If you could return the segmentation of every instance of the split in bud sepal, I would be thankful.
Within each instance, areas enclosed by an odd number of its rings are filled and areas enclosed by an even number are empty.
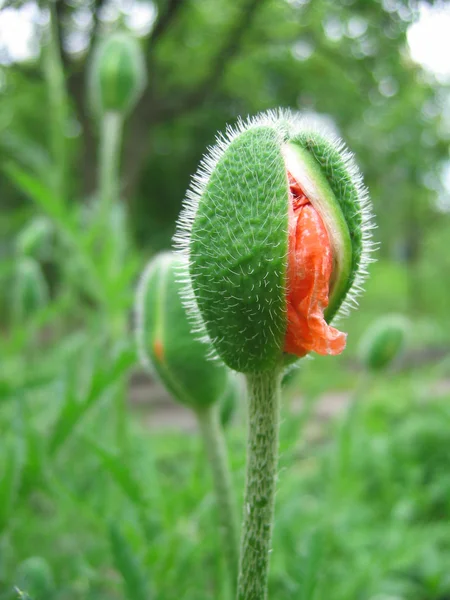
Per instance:
[[[360,358],[362,363],[367,370],[373,372],[379,372],[388,368],[399,358],[406,346],[410,324],[406,318],[401,315],[386,315],[375,321],[367,330],[363,336],[360,345]]]
[[[311,352],[322,354],[338,354],[344,349],[346,336],[330,325],[331,321],[354,302],[365,276],[371,248],[370,238],[371,220],[367,192],[351,155],[340,141],[327,138],[308,126],[306,122],[288,112],[279,111],[266,113],[238,124],[217,139],[217,143],[204,158],[190,188],[175,239],[186,261],[186,303],[199,330],[203,330],[218,356],[231,368],[247,374],[265,371]]]
[[[90,68],[90,88],[91,100],[94,110],[104,113],[109,112],[117,112],[124,116],[132,110],[139,99],[146,85],[146,69],[144,57],[138,41],[128,33],[120,32],[109,36],[100,41],[95,51]]]
[[[153,258],[148,265],[141,279],[137,295],[136,313],[137,321],[136,336],[142,362],[156,374],[177,401],[197,411],[201,411],[226,397],[227,402],[233,402],[227,397],[239,394],[239,387],[235,375],[223,364],[208,360],[208,347],[196,338],[191,331],[191,326],[180,296],[180,285],[178,278],[181,260],[177,255],[165,251]]]

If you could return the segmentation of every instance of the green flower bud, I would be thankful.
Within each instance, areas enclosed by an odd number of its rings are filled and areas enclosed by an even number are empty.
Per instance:
[[[156,374],[176,400],[196,410],[202,410],[227,395],[238,393],[235,377],[223,364],[209,359],[207,346],[197,339],[193,333],[180,296],[180,285],[176,272],[180,269],[181,259],[174,254],[166,252],[158,255],[150,261],[141,279],[137,294],[136,315],[137,319],[136,338],[142,362]]]
[[[54,578],[50,567],[45,559],[38,556],[27,558],[18,566],[15,578],[15,586],[37,600],[41,598],[50,599],[55,591]]]
[[[132,110],[139,99],[146,85],[146,70],[144,57],[138,41],[127,33],[117,33],[102,40],[99,44],[94,55],[90,71],[90,89],[92,103],[95,109],[104,112],[112,111],[127,114]]]
[[[17,322],[21,322],[25,320],[47,304],[49,300],[49,293],[48,286],[38,262],[31,258],[23,257],[18,260],[16,271],[13,282],[11,298],[12,306],[11,308],[13,316]]]
[[[346,312],[361,289],[369,260],[371,219],[367,193],[352,157],[340,141],[325,138],[289,112],[268,112],[242,123],[217,138],[217,144],[204,158],[190,188],[175,238],[185,260],[187,305],[193,320],[209,340],[217,355],[231,368],[246,373],[261,372],[286,362],[286,354],[301,356],[313,351],[323,354],[338,354],[345,347],[345,335],[328,325],[336,316]]]
[[[389,315],[380,318],[369,327],[362,338],[360,345],[360,353],[361,361],[368,371],[380,371],[389,367],[402,353],[406,344],[408,330],[410,325],[407,319],[400,315]]]

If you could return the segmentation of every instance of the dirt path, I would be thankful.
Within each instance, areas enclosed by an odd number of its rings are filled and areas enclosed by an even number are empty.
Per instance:
[[[175,403],[162,385],[145,374],[139,373],[133,378],[130,390],[130,402],[135,412],[139,414],[143,423],[151,429],[172,429],[193,432],[196,428],[196,421],[191,411],[179,404]],[[331,419],[344,410],[350,400],[351,392],[347,391],[331,391],[322,395],[315,403],[314,414],[318,421]],[[434,382],[428,393],[434,397],[446,396],[450,395],[450,378]],[[300,410],[302,403],[302,396],[295,396],[291,404],[294,410]]]

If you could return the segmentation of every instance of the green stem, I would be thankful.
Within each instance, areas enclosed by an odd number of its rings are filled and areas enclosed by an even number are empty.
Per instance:
[[[100,151],[99,179],[100,205],[100,217],[102,226],[108,226],[108,221],[111,209],[118,200],[120,191],[119,179],[120,154],[123,124],[123,118],[121,114],[117,112],[108,112],[103,115],[101,122]]]
[[[371,380],[369,373],[363,372],[360,376],[354,389],[343,417],[339,425],[335,458],[336,465],[334,469],[334,488],[333,492],[334,496],[333,502],[336,502],[340,495],[348,488],[347,482],[357,450],[360,425],[360,412],[363,399],[369,388],[370,388]]]
[[[237,599],[242,600],[263,600],[267,598],[268,575],[274,512],[274,503],[278,456],[279,409],[280,405],[281,373],[277,370],[247,375],[249,406],[248,427],[249,427],[246,484],[244,504],[244,518],[241,542],[241,550]]]
[[[66,201],[67,141],[66,136],[68,101],[64,70],[61,54],[58,29],[58,23],[54,0],[49,0],[48,4],[50,16],[49,37],[48,42],[43,51],[44,69],[49,95],[49,105],[51,145],[52,157],[54,165],[53,173],[55,194],[62,203]]]
[[[127,389],[125,381],[121,381],[114,392],[115,416],[116,445],[123,455],[128,452],[128,418],[126,401],[127,397]]]
[[[233,591],[236,587],[238,560],[238,540],[237,523],[231,478],[227,456],[226,444],[221,426],[220,426],[217,406],[214,405],[198,412],[198,420],[212,472],[214,487],[216,495],[222,542],[231,580]]]
[[[111,213],[115,204],[119,201],[120,191],[120,154],[122,138],[123,122],[122,114],[115,112],[107,112],[102,116],[101,123],[99,155],[99,175],[98,188],[100,200],[98,219],[93,230],[94,237],[100,235],[103,239],[103,266],[104,272],[108,273],[111,262],[110,258],[113,254],[114,241],[108,233],[111,225]],[[116,444],[124,453],[127,449],[127,425],[126,392],[124,385],[120,385],[115,392],[114,402],[116,425]],[[107,297],[108,310],[106,314],[111,332],[115,335],[117,317],[113,308],[115,298]],[[121,333],[118,326],[118,334]]]

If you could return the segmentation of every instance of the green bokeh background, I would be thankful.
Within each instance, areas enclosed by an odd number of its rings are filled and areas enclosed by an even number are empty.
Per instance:
[[[64,1],[53,4],[57,34],[50,45],[47,4],[43,1],[35,25],[34,58],[15,63],[0,38],[0,599],[20,598],[15,586],[35,600],[130,599],[228,600],[209,472],[190,412],[174,403],[138,365],[132,334],[134,293],[140,271],[155,252],[169,247],[184,194],[206,146],[214,143],[215,133],[239,117],[280,106],[299,110],[338,133],[355,153],[373,200],[378,251],[359,309],[339,325],[348,335],[348,348],[340,357],[307,359],[285,384],[281,430],[281,460],[270,583],[271,598],[281,600],[446,600],[450,597],[450,440],[449,193],[443,182],[449,158],[448,85],[411,61],[406,31],[418,16],[417,4],[400,0],[257,0]],[[86,68],[98,37],[130,26],[130,13],[138,4],[155,18],[139,40],[147,64],[148,86],[125,125],[121,159],[121,196],[97,228],[97,177],[99,124],[89,109]],[[410,321],[406,351],[388,370],[367,377],[357,352],[362,334],[379,316],[394,313],[405,315]],[[245,401],[241,402],[227,433],[237,502],[241,504],[245,466]],[[3,2],[0,12],[25,10],[30,2]]]

